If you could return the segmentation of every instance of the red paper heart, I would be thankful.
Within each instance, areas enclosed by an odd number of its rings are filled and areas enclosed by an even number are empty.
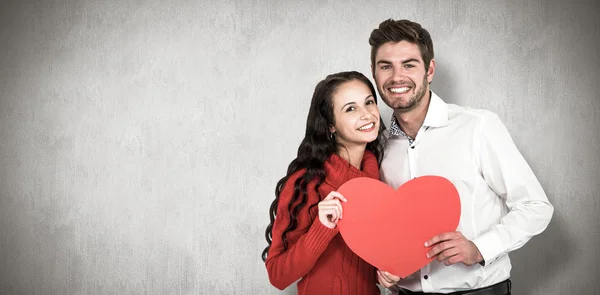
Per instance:
[[[338,190],[349,201],[343,204],[343,219],[338,222],[338,227],[343,238],[351,250],[367,262],[379,269],[396,275],[405,278],[429,263],[432,259],[425,257],[430,248],[424,247],[424,242],[436,235],[445,232],[453,231],[457,228],[460,216],[460,202],[457,190],[449,180],[438,176],[422,176],[409,181],[404,184],[396,190],[382,182],[371,178],[364,177],[352,179],[341,186]]]

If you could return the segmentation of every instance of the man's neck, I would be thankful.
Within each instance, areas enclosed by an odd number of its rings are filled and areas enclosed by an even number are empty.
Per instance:
[[[408,136],[413,139],[415,139],[417,134],[423,123],[427,114],[428,109],[431,99],[431,92],[428,90],[426,94],[413,109],[407,110],[394,110],[394,115],[401,130]]]

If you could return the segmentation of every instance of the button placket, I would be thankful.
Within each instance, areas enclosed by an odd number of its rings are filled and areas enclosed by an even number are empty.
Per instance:
[[[413,179],[418,176],[417,165],[416,166],[417,160],[417,150],[413,148],[409,148],[407,151],[410,175],[410,179]]]
[[[430,273],[431,271],[431,266],[428,264],[422,268],[420,272],[421,276],[421,285],[422,287],[424,292],[432,292],[433,288],[431,281]]]

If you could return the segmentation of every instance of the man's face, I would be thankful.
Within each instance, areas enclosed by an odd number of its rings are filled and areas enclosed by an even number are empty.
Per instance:
[[[419,48],[416,44],[405,41],[395,43],[390,42],[383,44],[377,51],[375,58],[375,65],[373,65],[373,76],[377,86],[379,94],[387,105],[397,111],[409,111],[418,106],[421,100],[429,91],[429,84],[433,77],[435,66],[435,62],[431,60],[428,71],[426,72]]]

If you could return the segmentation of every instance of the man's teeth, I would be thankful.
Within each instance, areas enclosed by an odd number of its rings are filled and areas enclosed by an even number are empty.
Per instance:
[[[372,128],[374,125],[374,123],[370,123],[370,124],[360,127],[359,130],[366,130]]]
[[[406,92],[411,88],[409,87],[402,87],[398,88],[390,88],[390,91],[394,93],[402,93]]]

